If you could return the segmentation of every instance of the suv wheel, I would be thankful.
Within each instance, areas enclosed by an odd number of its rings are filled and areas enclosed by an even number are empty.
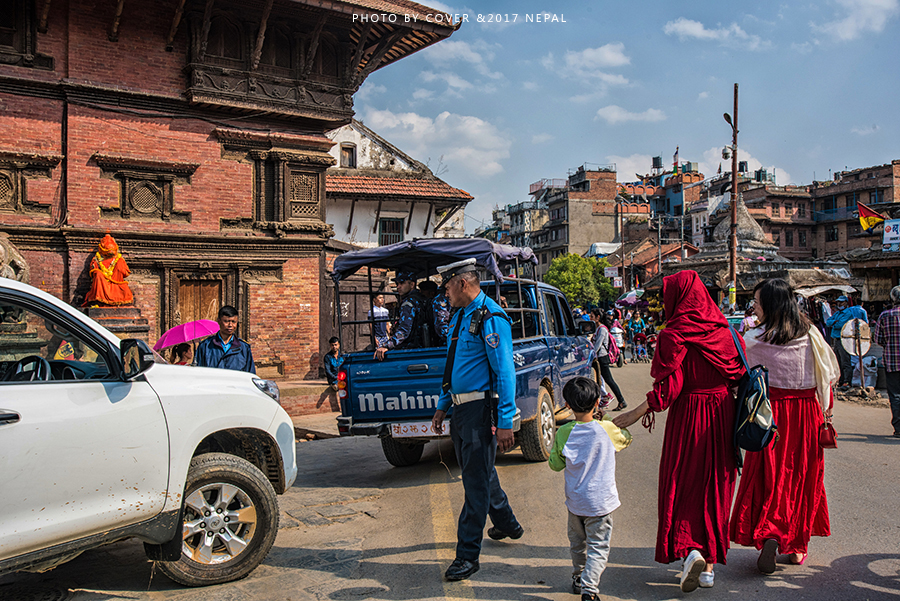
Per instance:
[[[542,385],[539,389],[537,415],[534,419],[522,425],[519,437],[524,458],[529,461],[546,461],[549,457],[554,441],[556,424],[552,398],[549,391]]]
[[[391,437],[383,437],[381,440],[384,456],[390,464],[396,467],[406,467],[416,464],[420,459],[423,453],[424,448],[424,444],[415,444],[401,443]]]
[[[182,532],[182,554],[177,562],[158,562],[159,569],[174,581],[187,586],[200,586],[224,583],[245,577],[263,561],[271,548],[277,534],[279,516],[275,492],[271,484],[257,467],[242,458],[222,453],[210,453],[194,457],[191,462],[185,487],[184,514]]]

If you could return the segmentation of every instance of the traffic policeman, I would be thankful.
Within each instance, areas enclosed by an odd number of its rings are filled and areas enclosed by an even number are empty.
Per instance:
[[[463,580],[478,571],[480,550],[486,518],[489,514],[493,525],[487,532],[492,539],[520,538],[525,532],[517,520],[500,485],[494,463],[497,450],[504,453],[513,446],[513,420],[515,412],[515,371],[512,348],[511,323],[505,312],[481,291],[474,258],[438,268],[451,306],[462,308],[451,318],[449,348],[442,390],[432,422],[434,433],[443,433],[443,421],[449,408],[453,405],[450,433],[461,472],[466,499],[458,521],[456,557],[445,573],[446,580]]]
[[[375,350],[374,359],[383,360],[387,351],[396,348],[415,348],[423,346],[422,327],[424,323],[424,297],[416,288],[416,280],[413,272],[403,271],[398,271],[393,279],[400,302],[398,319],[392,324],[389,338]]]

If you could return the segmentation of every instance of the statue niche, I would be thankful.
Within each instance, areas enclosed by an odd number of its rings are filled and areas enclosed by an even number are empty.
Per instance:
[[[98,244],[98,249],[90,265],[90,272],[92,280],[91,287],[82,306],[99,307],[112,307],[133,304],[133,295],[128,284],[124,279],[130,275],[130,270],[120,252],[117,243],[108,233]]]

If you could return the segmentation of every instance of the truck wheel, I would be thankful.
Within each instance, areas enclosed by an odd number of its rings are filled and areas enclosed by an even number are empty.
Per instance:
[[[161,571],[177,583],[187,586],[202,586],[224,583],[245,577],[265,559],[275,540],[278,531],[279,513],[275,491],[269,481],[257,467],[244,459],[224,453],[210,453],[194,457],[191,462],[184,492],[184,514],[182,526],[182,554],[177,562],[156,562]]]
[[[519,434],[521,447],[524,458],[529,461],[546,461],[549,457],[554,441],[556,424],[551,395],[545,387],[540,386],[538,397],[538,409],[536,418],[522,425],[522,429]]]
[[[390,464],[396,467],[406,467],[416,464],[420,459],[423,453],[425,444],[415,444],[401,443],[391,437],[383,437],[381,440],[384,456]]]

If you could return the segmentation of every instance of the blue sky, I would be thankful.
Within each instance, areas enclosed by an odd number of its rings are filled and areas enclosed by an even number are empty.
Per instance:
[[[733,109],[733,83],[739,83],[739,159],[775,170],[778,184],[804,184],[829,178],[831,172],[887,163],[900,157],[900,68],[900,0],[825,0],[818,2],[727,2],[698,0],[688,3],[634,1],[610,3],[516,1],[486,1],[473,6],[424,1],[426,5],[469,18],[449,39],[373,73],[356,95],[357,118],[406,152],[426,163],[451,185],[464,189],[476,197],[467,210],[467,231],[490,219],[492,207],[528,200],[528,185],[542,178],[562,178],[579,166],[616,164],[620,183],[650,170],[651,156],[660,155],[669,167],[677,145],[680,161],[696,161],[707,176],[731,164],[721,159],[721,148],[731,142],[731,130],[721,115]],[[526,15],[555,14],[558,21],[526,22]],[[502,23],[477,21],[490,14],[501,15]]]

